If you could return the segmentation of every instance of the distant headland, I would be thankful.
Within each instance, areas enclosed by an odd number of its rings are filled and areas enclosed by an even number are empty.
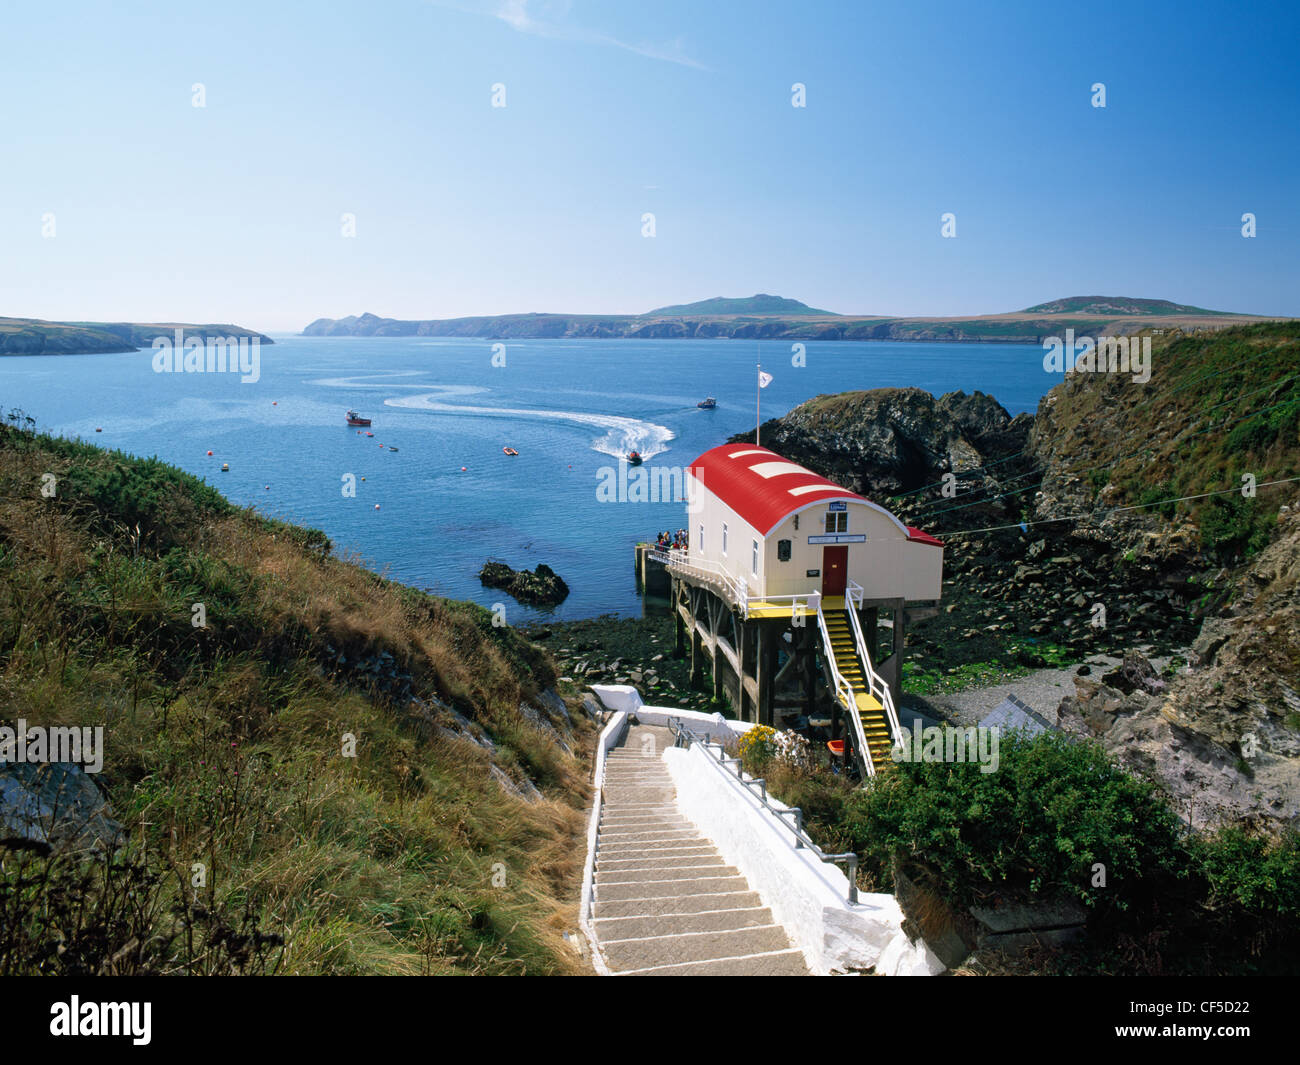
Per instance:
[[[609,315],[532,313],[431,320],[398,320],[368,313],[337,319],[319,318],[304,329],[303,336],[390,337],[455,337],[493,339],[559,338],[877,340],[1037,343],[1068,328],[1087,335],[1123,334],[1142,328],[1214,328],[1260,320],[1259,316],[1212,310],[1155,299],[1095,296],[1073,297],[1042,303],[1020,311],[971,317],[902,317],[847,315],[817,309],[792,299],[762,293],[746,298],[717,297],[689,304],[662,307],[639,315]]]
[[[205,341],[228,337],[257,338],[260,344],[274,344],[269,337],[245,328],[228,324],[54,322],[34,319],[0,317],[0,355],[47,355],[117,353],[130,352],[150,347],[157,336],[172,338],[180,329],[186,337],[196,337]]]

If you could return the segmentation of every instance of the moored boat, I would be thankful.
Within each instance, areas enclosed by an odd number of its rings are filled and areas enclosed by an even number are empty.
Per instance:
[[[346,413],[347,426],[370,426],[373,421],[369,418],[365,418],[361,416],[354,410],[349,409]]]

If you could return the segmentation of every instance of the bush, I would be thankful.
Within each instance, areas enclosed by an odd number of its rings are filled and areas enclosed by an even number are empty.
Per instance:
[[[998,770],[985,774],[978,763],[900,762],[897,772],[853,796],[846,810],[846,830],[867,864],[883,877],[897,860],[920,862],[937,873],[952,901],[969,904],[994,889],[1073,897],[1093,907],[1103,902],[1121,909],[1148,895],[1153,884],[1178,865],[1178,822],[1150,784],[1132,778],[1111,764],[1100,746],[1051,733],[1031,738],[1012,732],[1001,735]],[[1095,864],[1105,865],[1106,887],[1093,887]]]

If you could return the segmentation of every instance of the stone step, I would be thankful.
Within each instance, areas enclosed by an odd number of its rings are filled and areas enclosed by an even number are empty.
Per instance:
[[[616,971],[711,960],[791,949],[783,928],[771,926],[727,931],[707,931],[619,941],[602,941],[602,950],[611,969]]]
[[[616,901],[670,897],[679,897],[698,894],[739,891],[749,888],[745,878],[737,874],[731,876],[679,878],[621,884],[607,884],[599,887],[598,894],[603,901]]]
[[[642,828],[633,827],[600,831],[599,838],[608,843],[625,843],[629,842],[671,840],[686,838],[703,838],[697,829],[692,824],[683,827],[670,829],[654,827]]]
[[[714,841],[699,835],[692,840],[661,840],[650,843],[606,843],[598,837],[597,847],[600,858],[631,858],[639,856],[652,857],[661,852],[680,852],[706,847],[710,850],[714,849]]]
[[[602,941],[614,941],[631,938],[678,934],[687,932],[724,931],[774,924],[771,913],[767,908],[758,906],[690,913],[600,918],[595,921],[597,937]]]
[[[677,976],[807,976],[808,972],[801,953],[793,949],[770,952],[761,955],[712,960],[681,964],[673,964],[639,970],[621,970],[618,975]]]
[[[635,870],[656,868],[661,869],[676,869],[685,867],[720,866],[724,865],[724,859],[714,849],[710,848],[696,853],[681,853],[671,852],[669,857],[640,856],[621,858],[602,858],[597,863],[597,871],[622,869]]]
[[[673,877],[695,877],[702,876],[715,877],[740,875],[734,867],[707,863],[697,866],[652,867],[638,870],[632,870],[615,868],[597,869],[595,876],[595,884],[608,886],[615,883],[660,882]]]
[[[655,916],[671,914],[690,914],[732,909],[762,906],[759,895],[751,890],[716,892],[691,896],[668,896],[652,898],[617,899],[596,899],[593,912],[596,919],[631,916]]]

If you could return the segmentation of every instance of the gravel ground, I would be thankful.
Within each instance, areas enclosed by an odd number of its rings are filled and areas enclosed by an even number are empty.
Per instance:
[[[1043,669],[998,684],[924,697],[905,694],[901,701],[900,724],[909,725],[905,718],[920,717],[924,725],[946,722],[963,726],[975,725],[1009,695],[1013,695],[1050,722],[1055,722],[1056,711],[1062,699],[1075,693],[1074,680],[1080,668],[1077,664],[1067,667]],[[1091,668],[1090,678],[1095,680],[1123,663],[1121,658],[1100,654],[1085,660]],[[1158,672],[1168,664],[1169,658],[1154,657],[1149,660]]]
[[[1009,695],[1014,695],[1049,721],[1054,721],[1057,708],[1064,697],[1074,695],[1074,682],[1079,666],[1041,669],[999,684],[925,697],[905,695],[902,701],[906,709],[913,711],[924,719],[931,718],[959,725],[975,725]],[[1087,660],[1093,679],[1120,664],[1120,659],[1101,654]]]

